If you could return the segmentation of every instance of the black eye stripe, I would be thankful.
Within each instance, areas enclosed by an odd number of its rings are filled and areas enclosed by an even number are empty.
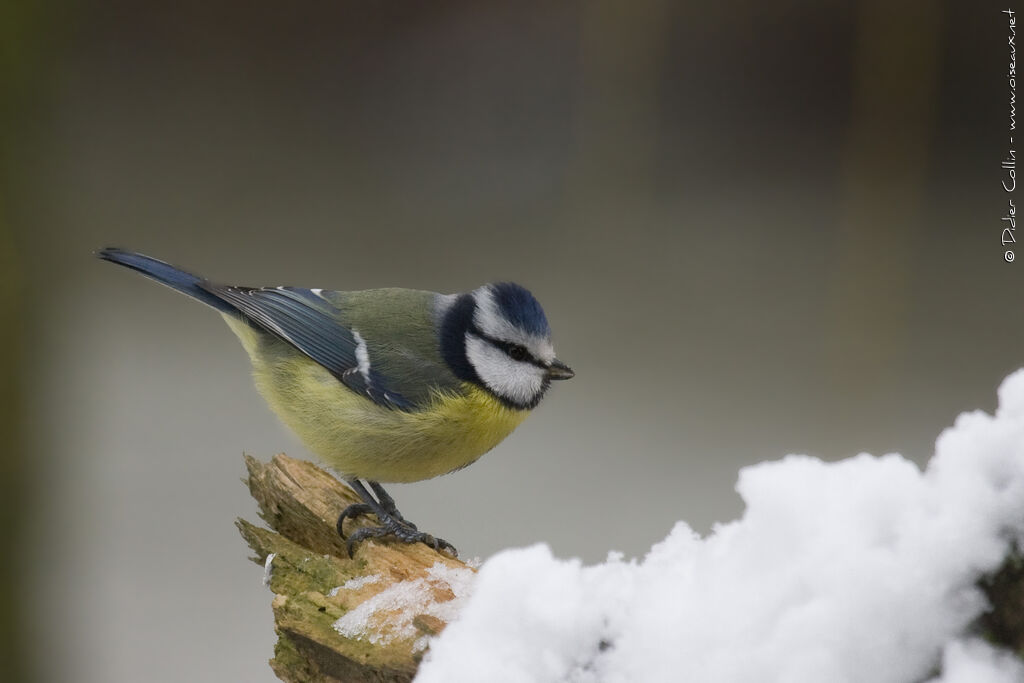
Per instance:
[[[525,353],[525,357],[521,359],[521,362],[526,362],[546,370],[548,366],[531,354],[528,349],[522,345],[494,338],[486,334],[474,325],[468,331],[503,351],[507,355],[515,360],[512,350],[521,349]]]

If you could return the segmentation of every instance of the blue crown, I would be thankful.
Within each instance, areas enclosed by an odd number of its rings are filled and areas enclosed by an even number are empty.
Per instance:
[[[540,304],[532,294],[525,288],[517,284],[509,282],[491,284],[495,302],[504,318],[519,328],[530,334],[546,337],[550,336],[551,330],[545,314]]]

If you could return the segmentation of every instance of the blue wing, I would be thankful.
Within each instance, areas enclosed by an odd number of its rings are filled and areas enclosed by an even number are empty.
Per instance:
[[[326,369],[352,390],[387,408],[410,411],[415,409],[415,404],[390,387],[387,379],[372,369],[360,370],[357,355],[358,342],[353,332],[340,322],[342,316],[337,307],[313,290],[289,287],[269,288],[256,288],[224,286],[202,281],[199,286],[239,311],[252,323],[290,344]]]

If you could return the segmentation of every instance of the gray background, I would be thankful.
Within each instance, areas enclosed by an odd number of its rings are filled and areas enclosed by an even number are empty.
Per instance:
[[[13,446],[4,457],[12,600],[8,625],[23,661],[16,679],[56,681],[272,681],[270,595],[231,522],[256,512],[242,484],[242,454],[308,456],[252,390],[246,357],[220,319],[206,308],[90,256],[104,244],[137,249],[229,283],[354,289],[393,285],[459,292],[491,280],[511,279],[529,286],[547,308],[560,356],[576,369],[513,436],[474,466],[449,477],[391,489],[405,513],[473,557],[543,540],[560,556],[599,562],[613,548],[638,557],[681,519],[703,533],[743,512],[733,486],[739,467],[797,451],[836,460],[859,452],[899,451],[923,464],[939,431],[963,409],[993,409],[999,379],[1024,363],[1019,263],[1005,264],[998,239],[1008,197],[999,185],[1007,143],[1006,18],[997,8],[966,3],[808,2],[434,2],[240,3],[223,0],[154,4],[118,0],[73,4],[15,2],[7,17],[6,104],[2,267],[15,377],[7,420]]]

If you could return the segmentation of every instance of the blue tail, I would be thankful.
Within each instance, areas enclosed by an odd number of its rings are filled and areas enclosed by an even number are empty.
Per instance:
[[[200,285],[204,280],[164,262],[144,255],[115,248],[105,248],[96,253],[99,258],[128,267],[144,275],[226,313],[237,313],[237,309],[208,291]]]

